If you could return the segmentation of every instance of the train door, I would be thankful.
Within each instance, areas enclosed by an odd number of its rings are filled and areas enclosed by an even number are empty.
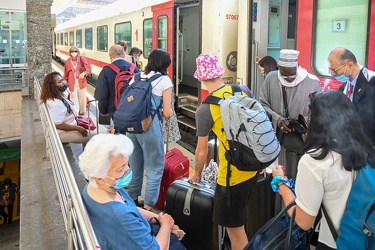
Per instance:
[[[192,1],[181,3],[181,1],[176,1],[175,14],[176,12],[175,27],[175,33],[176,49],[175,53],[176,57],[176,95],[190,95],[199,98],[200,83],[193,77],[196,68],[195,61],[196,57],[200,54],[200,48],[201,44],[200,41],[201,19],[199,2],[195,1]]]
[[[177,97],[177,110],[178,114],[177,118],[178,122],[190,128],[195,129],[195,112],[199,105],[200,95],[200,84],[193,76],[196,69],[195,60],[200,53],[201,49],[201,8],[199,0],[175,0],[175,49],[174,53],[175,57],[175,89]]]
[[[250,87],[257,98],[260,92],[264,77],[260,72],[257,65],[253,60],[255,56],[263,57],[267,55],[271,56],[278,61],[280,49],[295,49],[296,0],[255,0],[253,1],[239,0],[239,15],[240,21],[239,26],[239,30],[245,30],[248,32],[238,32],[238,60],[237,81]],[[249,20],[243,22],[240,20]]]
[[[166,2],[158,5],[152,6],[153,17],[152,18],[152,50],[159,48],[168,51],[172,58],[172,62],[173,62],[173,1],[169,1],[171,2]],[[173,63],[169,66],[168,70],[168,74],[171,79],[173,79],[174,72],[173,71]]]
[[[216,54],[219,60],[220,64],[224,66],[226,70],[222,78],[225,83],[235,83],[237,67],[237,41],[238,19],[238,0],[228,0],[224,1],[220,0],[202,1],[196,0],[192,1],[175,0],[176,16],[176,54],[176,89],[178,96],[178,110],[182,115],[178,117],[179,122],[195,129],[195,111],[208,94],[207,90],[203,84],[199,83],[193,76],[196,69],[195,59],[203,52],[212,52]],[[185,122],[187,116],[190,118],[189,123]]]

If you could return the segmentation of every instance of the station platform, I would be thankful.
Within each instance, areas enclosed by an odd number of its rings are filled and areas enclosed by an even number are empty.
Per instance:
[[[21,137],[21,173],[20,212],[21,210],[20,220],[16,220],[13,224],[9,224],[0,225],[0,249],[66,249],[68,240],[67,237],[67,229],[64,221],[62,204],[60,202],[53,171],[51,166],[52,160],[48,155],[45,133],[38,110],[39,100],[25,98],[22,101],[22,119],[21,126],[23,127]],[[63,147],[73,173],[78,190],[82,190],[86,182],[79,170],[78,165],[78,157],[82,152],[82,148],[81,144],[68,143],[63,145]],[[194,155],[189,151],[176,143],[169,148],[177,147],[189,158],[192,166],[194,166]],[[90,106],[90,116],[95,120],[96,114],[96,109],[95,104]],[[99,125],[99,133],[109,133],[108,126]],[[88,89],[88,96],[90,100],[94,98]],[[195,170],[190,166],[190,174]],[[140,200],[144,199],[141,195]]]

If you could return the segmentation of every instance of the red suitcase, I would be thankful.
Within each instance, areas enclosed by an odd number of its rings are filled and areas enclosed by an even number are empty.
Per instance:
[[[172,182],[182,177],[189,177],[189,172],[190,162],[188,157],[184,156],[182,152],[178,148],[173,148],[165,154],[165,160],[164,171],[160,187],[159,197],[155,207],[159,209],[164,209],[165,205],[166,195],[168,189]]]

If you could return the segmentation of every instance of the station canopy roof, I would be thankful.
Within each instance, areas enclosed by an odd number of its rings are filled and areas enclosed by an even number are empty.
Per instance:
[[[72,19],[77,16],[85,14],[102,7],[109,4],[119,1],[121,1],[125,4],[132,1],[128,0],[124,1],[125,0],[54,0],[51,9],[51,13],[56,15],[56,21],[57,25],[63,23]]]

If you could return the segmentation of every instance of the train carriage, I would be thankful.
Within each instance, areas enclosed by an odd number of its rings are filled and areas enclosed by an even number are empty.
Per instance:
[[[244,84],[249,86],[257,98],[264,79],[253,60],[255,55],[263,56],[270,55],[278,59],[280,50],[287,48],[300,50],[299,64],[310,72],[318,76],[324,89],[337,89],[341,84],[330,76],[327,66],[327,56],[332,49],[338,46],[346,47],[355,53],[360,64],[367,66],[371,69],[375,69],[375,0],[360,0],[356,1],[342,0],[252,0],[143,0],[127,6],[122,0],[60,25],[55,29],[55,56],[63,61],[67,59],[70,46],[77,46],[90,61],[93,67],[93,78],[95,79],[104,65],[109,63],[108,48],[120,40],[126,40],[129,49],[134,46],[141,48],[143,52],[140,62],[142,70],[146,64],[149,53],[156,48],[166,49],[172,55],[172,64],[168,70],[169,76],[173,80],[176,94],[180,123],[195,129],[194,115],[196,108],[209,93],[193,76],[195,69],[195,58],[202,52],[214,52],[226,70],[223,76],[224,82]]]

